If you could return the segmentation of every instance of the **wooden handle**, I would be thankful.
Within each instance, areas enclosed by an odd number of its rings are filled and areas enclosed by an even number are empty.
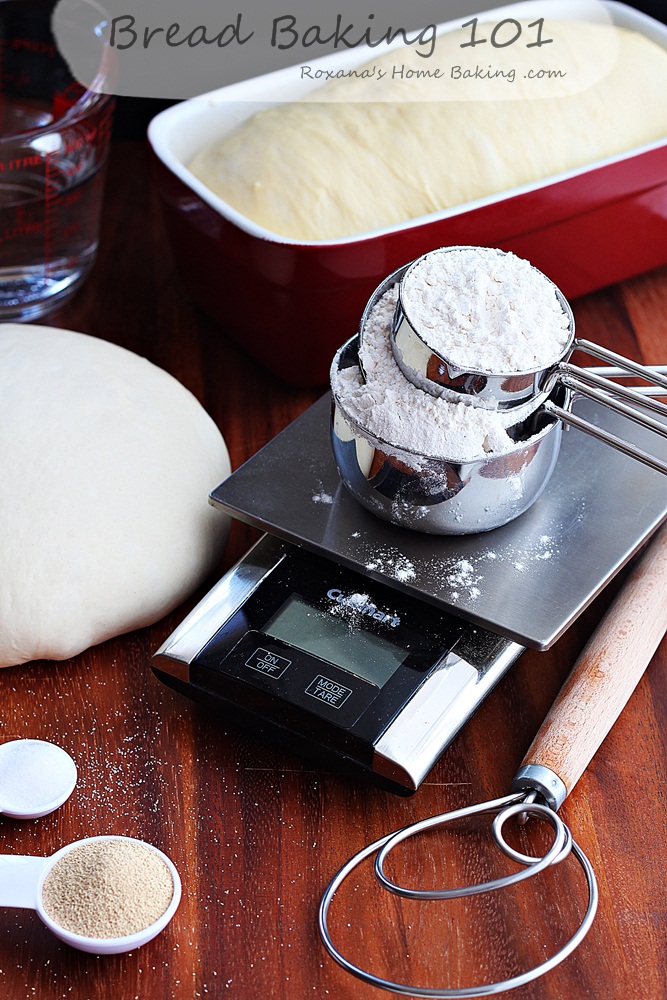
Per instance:
[[[569,794],[624,707],[643,674],[667,629],[667,525],[661,529],[628,579],[579,657],[524,759],[523,765],[543,765],[560,777]]]

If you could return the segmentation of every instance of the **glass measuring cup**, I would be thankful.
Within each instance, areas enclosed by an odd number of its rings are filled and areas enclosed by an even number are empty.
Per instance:
[[[118,954],[134,950],[150,941],[165,928],[172,918],[179,904],[181,895],[181,884],[177,870],[169,858],[155,847],[142,841],[131,838],[116,836],[100,836],[80,840],[65,846],[49,857],[0,855],[0,906],[33,909],[53,934],[65,943],[81,951],[99,955]],[[57,862],[72,850],[95,841],[108,840],[128,841],[148,849],[158,855],[170,872],[173,882],[173,896],[167,908],[159,918],[147,927],[135,933],[115,938],[101,938],[87,937],[68,930],[57,923],[45,910],[43,900],[43,891],[45,880]]]
[[[81,285],[93,265],[97,249],[99,224],[114,98],[87,89],[73,79],[55,44],[51,28],[52,0],[4,0],[0,5],[0,321],[12,319],[31,320],[57,307]],[[99,66],[94,86],[110,74],[110,59],[100,31]],[[84,9],[94,8],[100,26],[106,17],[101,9],[88,0],[74,0],[71,19]],[[82,25],[90,23],[90,18],[81,18]]]

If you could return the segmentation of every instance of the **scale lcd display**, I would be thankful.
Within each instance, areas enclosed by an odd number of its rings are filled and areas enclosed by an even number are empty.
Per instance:
[[[264,633],[314,655],[372,683],[381,688],[392,676],[408,655],[408,651],[385,638],[360,628],[349,621],[313,607],[293,594],[262,629]]]

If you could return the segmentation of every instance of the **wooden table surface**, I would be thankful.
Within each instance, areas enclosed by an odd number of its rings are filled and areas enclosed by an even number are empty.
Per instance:
[[[0,817],[1,852],[45,855],[85,835],[116,833],[142,838],[167,851],[181,873],[185,894],[168,930],[141,950],[118,957],[92,957],[58,944],[31,911],[0,911],[0,997],[85,1000],[188,1000],[195,997],[371,1000],[384,994],[345,975],[326,955],[319,941],[315,918],[321,893],[342,862],[362,845],[415,819],[503,793],[581,647],[601,617],[617,580],[548,653],[526,652],[452,744],[416,795],[406,800],[324,771],[223,725],[216,715],[161,686],[148,668],[150,656],[195,600],[150,628],[109,641],[65,663],[37,663],[0,671],[0,740],[31,736],[57,742],[75,756],[79,782],[70,800],[52,816],[26,823]],[[667,994],[667,896],[664,873],[667,856],[667,642],[663,643],[627,707],[561,812],[596,869],[601,903],[592,929],[577,952],[543,979],[514,991],[517,1000],[664,998]],[[91,333],[133,349],[174,374],[199,398],[224,432],[234,469],[322,394],[276,383],[193,307],[179,284],[165,237],[158,201],[149,184],[144,143],[116,144],[108,180],[100,257],[88,282],[72,303],[44,321]],[[511,975],[553,953],[574,930],[585,904],[583,876],[571,861],[510,890],[454,904],[402,902],[376,888],[367,867],[335,901],[331,913],[337,941],[380,975],[433,987],[469,985]],[[574,303],[579,334],[647,362],[667,361],[667,269],[592,294]],[[433,886],[456,880],[477,880],[500,867],[481,822],[444,838],[438,833],[401,855],[396,866],[408,879]],[[258,535],[248,527],[235,523],[220,570],[232,564]],[[538,824],[529,824],[531,843],[539,838]]]

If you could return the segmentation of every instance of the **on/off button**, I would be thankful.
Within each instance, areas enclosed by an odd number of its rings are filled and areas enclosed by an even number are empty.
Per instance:
[[[277,654],[263,648],[259,647],[246,661],[245,665],[275,679],[280,678],[291,664],[292,661]]]

